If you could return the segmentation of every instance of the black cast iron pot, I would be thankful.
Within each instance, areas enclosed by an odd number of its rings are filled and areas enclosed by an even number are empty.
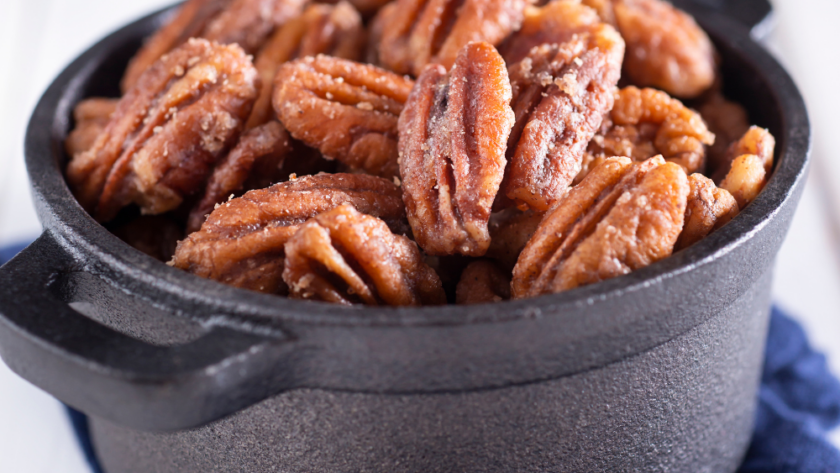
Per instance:
[[[515,472],[606,471],[734,472],[750,438],[769,309],[772,268],[802,190],[809,152],[809,126],[802,98],[784,69],[750,38],[749,29],[728,17],[702,8],[692,10],[719,47],[727,94],[747,106],[753,122],[770,129],[777,138],[777,166],[765,190],[737,218],[696,245],[633,274],[551,296],[479,306],[411,309],[344,307],[279,298],[235,289],[170,268],[125,245],[87,215],[69,192],[61,172],[66,161],[62,143],[71,125],[72,106],[84,96],[117,95],[117,82],[126,63],[144,37],[160,25],[167,12],[153,14],[119,30],[84,53],[55,80],[34,111],[26,138],[26,159],[44,235],[0,271],[0,355],[16,373],[91,417],[94,447],[108,472]],[[737,10],[744,2],[723,2],[726,8],[754,24],[770,11]]]

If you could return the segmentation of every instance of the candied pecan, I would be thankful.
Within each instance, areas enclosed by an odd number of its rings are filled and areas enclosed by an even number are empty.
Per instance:
[[[155,216],[139,216],[126,223],[111,229],[113,234],[131,246],[152,257],[162,262],[169,261],[174,254],[178,241],[185,236],[181,224],[169,215],[157,215]]]
[[[726,190],[737,200],[738,206],[742,209],[755,199],[766,184],[766,174],[764,163],[760,156],[749,154],[745,154],[736,158],[732,163],[729,171],[726,176],[720,184],[721,188]]]
[[[665,162],[660,155],[634,165],[626,158],[610,158],[594,169],[547,214],[534,236],[523,251],[513,272],[512,291],[514,297],[520,298],[561,291],[618,276],[648,265],[670,255],[682,228],[689,188],[685,172],[677,165]]]
[[[276,76],[273,100],[275,111],[292,136],[308,145],[318,149],[327,157],[336,159],[354,169],[385,177],[393,177],[397,171],[397,129],[398,117],[413,85],[411,80],[371,65],[320,55],[296,60],[283,65]]]
[[[344,304],[363,303],[369,305],[415,306],[444,304],[446,300],[439,276],[425,263],[416,244],[404,236],[393,234],[382,220],[359,212],[351,205],[345,204],[316,216],[303,224],[285,245],[285,267],[282,277],[290,289],[290,297]]]
[[[151,67],[139,80],[137,86],[122,98],[112,118],[91,149],[76,156],[68,165],[67,177],[80,203],[102,221],[110,220],[121,208],[133,202],[146,214],[158,214],[177,208],[185,197],[198,191],[215,163],[236,139],[257,95],[259,83],[256,71],[243,51],[236,45],[224,46],[193,38]]]
[[[492,215],[489,224],[491,243],[486,256],[494,259],[507,269],[512,269],[516,262],[522,250],[533,235],[542,220],[544,213],[532,211],[522,212],[514,208],[510,208]]]
[[[397,4],[384,27],[378,45],[378,55],[382,65],[398,73],[418,76],[427,64],[440,64],[448,70],[453,65],[460,50],[469,43],[483,41],[497,46],[512,32],[517,30],[522,20],[526,0],[395,0]]]
[[[700,115],[684,106],[679,100],[669,97],[666,93],[653,89],[641,89],[631,86],[620,90],[616,96],[615,104],[604,126],[589,144],[585,161],[600,157],[628,156],[639,162],[661,153],[668,161],[681,165],[687,173],[697,172],[705,166],[705,145],[711,145],[716,138],[708,130]]]
[[[510,135],[507,152],[509,161],[501,193],[519,207],[545,211],[565,193],[567,187],[578,173],[587,144],[600,126],[605,114],[612,108],[614,99],[613,91],[619,79],[624,48],[623,40],[611,26],[601,23],[592,27],[592,31],[576,35],[568,42],[561,44],[544,44],[533,49],[526,58],[511,68],[512,104],[516,117],[516,122]]]
[[[479,260],[469,264],[462,274],[456,290],[456,303],[461,305],[497,302],[510,299],[510,276],[493,263],[485,260]]]
[[[700,174],[695,173],[689,176],[690,191],[687,202],[684,227],[675,246],[675,251],[692,245],[712,232],[727,223],[739,213],[739,208],[735,199],[727,190],[718,188],[712,180]]]
[[[527,56],[533,48],[545,44],[558,44],[568,42],[575,34],[590,33],[601,21],[596,11],[579,3],[579,0],[556,0],[543,7],[528,6],[524,12],[524,17],[521,28],[507,38],[499,48],[500,52],[508,65],[516,64]]]
[[[367,35],[367,48],[365,56],[365,62],[372,64],[381,64],[379,57],[379,49],[383,32],[386,26],[392,22],[392,18],[397,14],[398,2],[392,1],[382,7],[376,15],[370,22]]]
[[[65,141],[65,149],[70,158],[91,148],[98,136],[106,126],[117,107],[118,99],[102,98],[90,98],[79,102],[74,109],[75,128],[68,135]]]
[[[323,54],[353,60],[360,60],[364,50],[365,34],[359,13],[345,0],[334,5],[314,4],[308,6],[302,15],[286,23],[275,32],[256,57],[255,66],[259,72],[264,85],[246,126],[246,130],[260,125],[272,119],[273,112],[271,104],[274,78],[280,65],[292,59]]]
[[[489,246],[490,238],[487,226],[493,202],[502,180],[505,166],[505,144],[514,119],[510,105],[511,92],[504,60],[489,43],[471,43],[463,48],[449,74],[441,65],[430,65],[422,72],[399,120],[400,173],[408,218],[417,241],[426,252],[433,255],[461,254],[473,256],[483,255]]]
[[[712,86],[715,80],[715,51],[710,39],[691,16],[662,0],[584,0],[585,4],[598,10],[603,19],[615,25],[628,45],[623,67],[625,74],[634,85],[660,88],[672,95],[684,98],[696,97]]]
[[[284,245],[307,219],[345,203],[353,204],[359,211],[384,219],[395,231],[405,230],[404,208],[398,188],[389,181],[369,175],[321,174],[299,178],[262,189],[252,191],[221,205],[211,213],[199,231],[191,234],[179,244],[172,262],[174,266],[200,276],[238,287],[269,293],[285,293],[286,287],[282,280]]]
[[[299,15],[305,0],[187,0],[167,24],[150,37],[141,49],[130,62],[122,80],[121,86],[124,93],[133,87],[145,70],[174,48],[179,46],[191,38],[201,38],[224,44],[238,44],[248,53],[254,54],[274,28]]]
[[[360,13],[367,18],[374,16],[379,11],[390,3],[392,3],[391,0],[348,0],[351,5]],[[338,3],[338,0],[324,0],[324,3],[333,4]]]
[[[756,126],[752,126],[736,141],[731,144],[727,151],[727,167],[739,156],[746,154],[756,155],[761,161],[766,172],[769,173],[773,167],[775,144],[775,139],[768,130]]]
[[[741,105],[727,100],[719,91],[715,91],[702,101],[698,107],[698,111],[710,130],[715,136],[715,142],[707,150],[707,175],[712,176],[714,181],[719,182],[728,170],[731,162],[728,158],[727,151],[730,145],[746,133],[750,126],[747,112]]]
[[[187,233],[199,230],[207,215],[213,210],[215,205],[225,201],[231,195],[237,194],[245,188],[246,181],[253,175],[264,177],[260,182],[249,189],[264,187],[280,179],[279,172],[285,158],[292,150],[289,135],[279,122],[274,121],[252,129],[242,134],[238,143],[217,165],[207,184],[202,199],[195,205],[190,214],[187,225]]]

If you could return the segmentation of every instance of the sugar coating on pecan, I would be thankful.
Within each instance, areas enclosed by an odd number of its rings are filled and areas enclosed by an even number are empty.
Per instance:
[[[706,146],[714,143],[715,137],[707,128],[701,116],[664,92],[647,88],[642,90],[631,85],[617,92],[614,106],[602,128],[590,143],[584,160],[584,164],[593,164],[598,162],[597,158],[616,156],[628,156],[639,162],[659,154],[663,155],[667,161],[676,163],[690,174],[704,169]],[[582,176],[588,171],[587,165],[583,167]]]
[[[602,22],[595,10],[583,5],[577,0],[555,0],[542,7],[527,6],[524,12],[524,18],[520,29],[509,36],[498,49],[508,65],[514,65],[526,57],[533,48],[545,44],[560,44],[571,40],[574,35],[591,32],[595,26]]]
[[[486,42],[495,46],[500,44],[508,35],[519,28],[527,2],[523,0],[395,0],[396,6],[383,28],[378,44],[378,57],[383,66],[398,73],[418,76],[427,64],[439,64],[448,69],[452,67],[460,50],[470,42]]]
[[[290,297],[350,305],[356,303],[372,305],[412,306],[445,304],[446,300],[439,276],[425,263],[416,244],[403,235],[394,235],[382,220],[359,212],[351,205],[342,205],[334,209],[320,214],[305,222],[285,246],[285,267],[282,277],[290,289]]]
[[[397,174],[398,117],[413,85],[413,81],[371,65],[321,55],[296,60],[282,65],[276,77],[273,104],[278,116],[293,137],[321,151],[326,157],[335,159],[354,169],[389,178]]]
[[[122,80],[121,87],[124,93],[131,89],[145,70],[167,53],[192,38],[201,38],[224,44],[237,44],[250,54],[256,53],[269,34],[278,26],[300,14],[304,0],[187,0],[169,22],[150,37],[130,62]]]
[[[281,180],[280,170],[285,158],[293,151],[289,135],[279,122],[272,121],[243,133],[235,147],[217,164],[206,185],[202,199],[193,207],[188,218],[187,231],[189,233],[199,230],[207,215],[214,209],[215,205],[224,202],[230,195],[239,194],[241,191],[265,187]],[[251,179],[251,186],[247,185]]]
[[[576,186],[546,215],[534,236],[523,251],[513,272],[512,293],[515,298],[520,298],[561,291],[593,283],[621,275],[648,265],[670,255],[682,228],[689,189],[687,177],[680,167],[658,156],[634,165],[628,158],[610,158],[594,169]]]
[[[486,256],[495,260],[504,268],[509,270],[513,268],[522,250],[535,232],[543,218],[544,212],[527,211],[523,212],[513,207],[493,214],[490,219],[489,228],[491,239],[491,243]]]
[[[495,263],[485,260],[478,260],[469,264],[462,273],[456,289],[456,304],[463,305],[498,302],[510,299],[510,275],[498,267]]]
[[[697,109],[708,128],[715,136],[715,143],[707,148],[707,156],[706,175],[711,176],[715,182],[719,182],[728,171],[731,160],[727,152],[730,146],[748,131],[750,127],[749,117],[745,109],[740,105],[725,98],[719,91],[714,91],[702,100]]]
[[[766,129],[755,126],[751,126],[739,140],[731,144],[728,150],[728,156],[732,159],[745,154],[749,154],[756,155],[761,161],[766,172],[769,173],[772,168],[774,160],[775,139],[771,133]]]
[[[584,4],[590,5],[601,13],[602,17],[616,26],[627,44],[624,72],[633,84],[643,87],[647,86],[659,88],[677,97],[686,98],[696,97],[712,86],[715,80],[715,50],[709,38],[691,16],[662,0],[612,0],[608,2],[601,0],[584,0]]]
[[[65,150],[71,158],[77,154],[86,151],[92,147],[96,139],[108,123],[116,108],[119,100],[117,99],[95,97],[83,100],[77,104],[74,110],[75,127],[68,135],[65,141]]]
[[[272,119],[274,113],[272,106],[273,81],[280,65],[293,59],[321,54],[353,60],[360,60],[364,52],[366,36],[361,17],[351,4],[341,0],[336,5],[314,4],[309,5],[302,15],[287,22],[274,33],[256,56],[255,65],[264,84],[245,129],[258,126]]]
[[[692,245],[723,225],[727,223],[739,213],[739,207],[735,199],[727,190],[718,188],[712,180],[700,174],[695,173],[689,176],[690,191],[687,202],[684,227],[675,246],[675,252]]]
[[[509,162],[501,193],[519,207],[545,211],[564,195],[568,186],[580,170],[584,152],[589,142],[600,126],[605,114],[613,107],[614,95],[613,91],[619,79],[625,43],[611,26],[601,23],[592,27],[592,31],[574,35],[569,42],[558,44],[544,44],[533,49],[526,58],[510,68],[513,97],[512,105],[516,116],[516,122],[510,135],[507,148]]]
[[[742,210],[748,203],[753,201],[766,184],[768,176],[772,168],[774,160],[775,139],[769,131],[759,127],[753,126],[737,141],[730,146],[727,152],[726,167],[721,170],[727,169],[725,177],[720,183],[720,187],[729,191],[735,198]]]
[[[236,140],[256,98],[259,86],[257,72],[241,48],[235,45],[220,45],[203,40],[193,39],[173,51],[143,74],[134,88],[122,98],[109,123],[89,150],[76,156],[68,165],[67,176],[78,201],[100,221],[110,220],[122,207],[135,202],[145,214],[158,214],[177,208],[185,198],[199,191],[216,162]]]
[[[346,203],[352,204],[358,211],[384,219],[395,231],[405,230],[405,213],[399,189],[390,181],[372,176],[343,174],[320,174],[313,176],[307,176],[274,185],[269,188],[251,191],[220,205],[211,213],[198,232],[193,233],[180,243],[171,264],[194,274],[238,287],[269,293],[285,293],[286,287],[282,280],[284,247],[288,240],[307,219]]]
[[[511,92],[504,60],[489,43],[471,43],[463,48],[449,74],[441,65],[430,65],[422,73],[399,119],[399,161],[403,192],[408,217],[417,242],[428,253],[434,255],[460,254],[474,256],[482,256],[490,245],[490,238],[487,226],[493,202],[502,180],[505,166],[505,146],[514,118],[510,105]]]

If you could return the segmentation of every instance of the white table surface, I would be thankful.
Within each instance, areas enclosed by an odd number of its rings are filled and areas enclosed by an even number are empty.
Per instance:
[[[791,231],[779,255],[773,293],[779,304],[795,314],[805,327],[814,345],[827,354],[835,373],[840,373],[840,154],[833,140],[840,134],[840,95],[836,79],[840,73],[840,29],[836,24],[840,14],[840,3],[836,0],[775,0],[776,26],[766,44],[791,71],[806,97],[814,129],[814,159],[811,175]],[[22,156],[23,132],[31,109],[48,84],[73,58],[108,32],[143,14],[168,4],[171,0],[0,0],[0,245],[33,239],[41,232],[32,206]],[[56,400],[19,378],[0,362],[0,471],[14,473],[89,473],[77,446],[64,411]],[[836,432],[833,440],[840,447],[840,432]]]

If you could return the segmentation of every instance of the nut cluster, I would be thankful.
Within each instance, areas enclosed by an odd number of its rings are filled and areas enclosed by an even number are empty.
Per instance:
[[[347,304],[407,306],[486,303],[558,292],[616,277],[651,264],[693,244],[730,221],[759,194],[772,171],[775,141],[767,130],[750,125],[744,108],[723,96],[712,43],[690,16],[661,0],[554,0],[544,4],[522,0],[344,0],[309,4],[304,0],[188,0],[131,60],[122,80],[122,98],[87,98],[76,105],[74,130],[66,137],[67,181],[82,207],[126,242],[181,270],[241,288],[288,297]]]

